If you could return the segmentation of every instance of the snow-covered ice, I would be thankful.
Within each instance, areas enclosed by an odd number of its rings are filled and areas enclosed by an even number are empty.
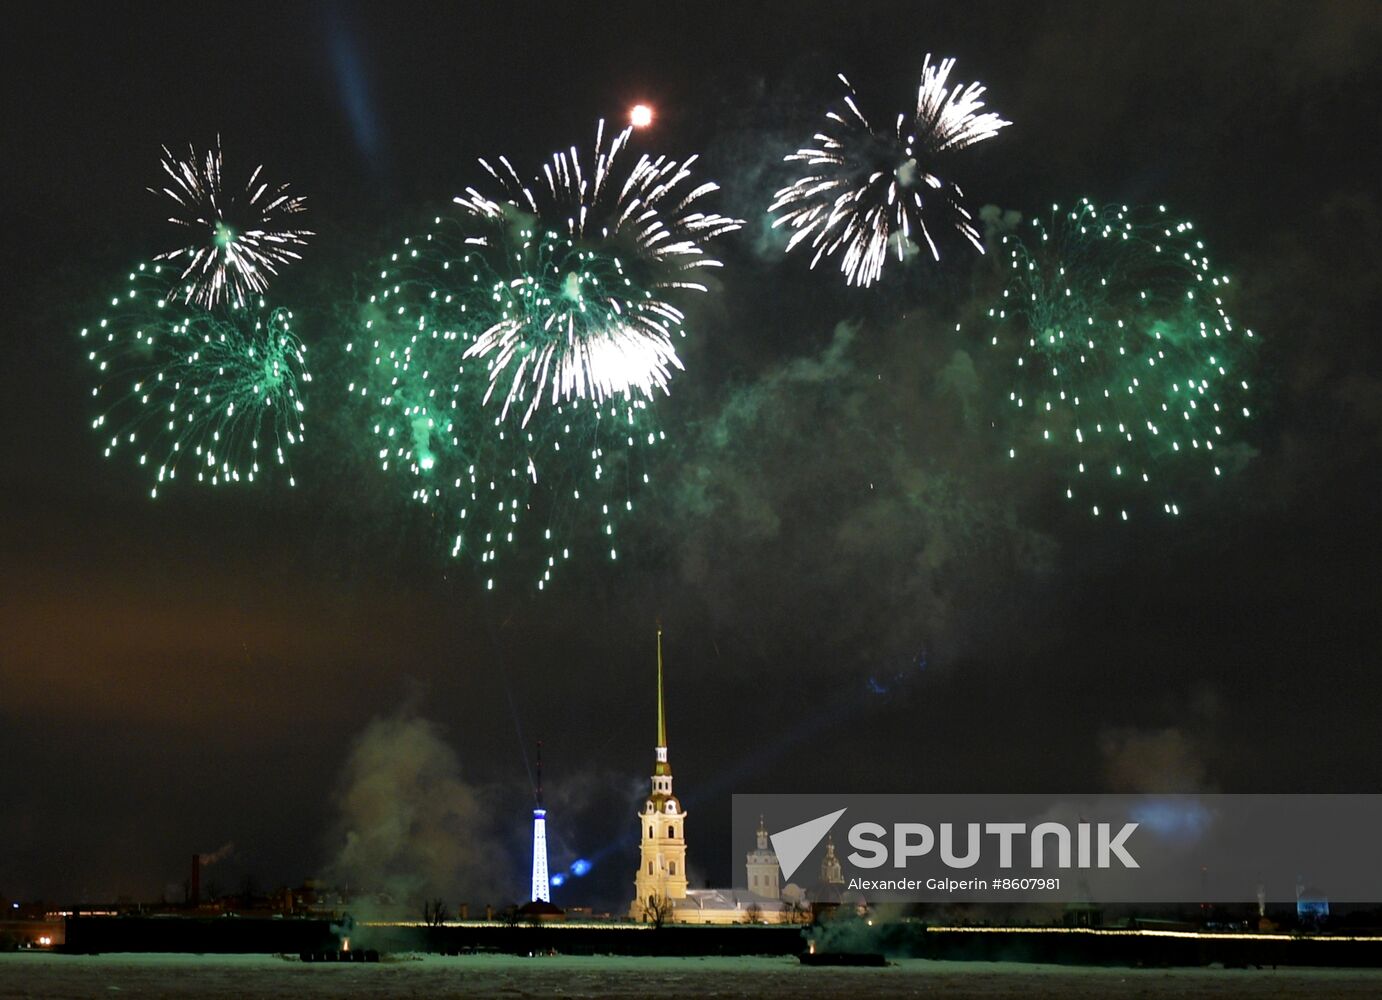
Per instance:
[[[254,997],[334,998],[557,997],[692,997],[751,998],[785,996],[831,998],[941,996],[949,1000],[1050,997],[1086,998],[1130,996],[1187,1000],[1203,997],[1285,998],[1290,997],[1374,998],[1382,994],[1382,970],[1316,969],[1112,969],[1002,963],[902,960],[887,968],[803,968],[792,958],[676,958],[460,956],[402,956],[376,964],[303,964],[295,956],[110,954],[93,956],[16,953],[0,955],[0,998],[86,998],[97,997],[182,998],[226,1000]]]

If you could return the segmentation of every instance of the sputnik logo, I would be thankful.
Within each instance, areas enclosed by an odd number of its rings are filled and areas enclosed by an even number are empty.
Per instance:
[[[785,881],[790,880],[793,874],[825,837],[847,809],[842,809],[816,818],[777,833],[770,834],[770,839]]]

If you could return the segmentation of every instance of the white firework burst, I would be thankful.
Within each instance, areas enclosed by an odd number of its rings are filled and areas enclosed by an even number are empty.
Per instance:
[[[809,172],[778,192],[768,211],[776,215],[773,228],[786,225],[795,231],[788,243],[788,252],[807,242],[815,251],[811,266],[837,254],[847,283],[866,287],[879,279],[890,252],[903,260],[909,246],[924,241],[934,259],[941,257],[931,227],[950,226],[983,252],[981,237],[962,201],[963,193],[955,181],[940,175],[948,155],[991,137],[1010,123],[994,112],[983,112],[985,87],[978,83],[947,85],[955,59],[944,59],[933,66],[929,53],[925,58],[915,113],[910,118],[900,113],[891,132],[875,129],[860,109],[850,81],[839,75],[847,90],[842,111],[829,110],[827,128],[814,136],[815,144],[787,156],[785,161],[804,164]]]
[[[190,145],[185,159],[179,159],[165,145],[161,165],[168,179],[164,187],[148,189],[154,194],[165,196],[175,206],[168,220],[186,233],[186,244],[156,257],[181,265],[179,294],[184,300],[210,309],[220,305],[244,306],[251,297],[263,293],[280,268],[301,256],[293,249],[304,245],[312,232],[290,227],[287,220],[305,210],[305,197],[287,194],[287,184],[274,186],[260,180],[263,166],[256,167],[242,190],[228,191],[223,186],[222,154],[219,138],[215,147],[200,155]]]
[[[691,183],[696,156],[681,160],[644,154],[623,174],[621,155],[633,131],[625,127],[605,146],[605,124],[598,124],[592,164],[574,148],[554,154],[531,184],[522,180],[506,157],[480,163],[505,190],[497,201],[472,188],[454,200],[463,210],[493,227],[493,233],[471,242],[503,251],[493,259],[500,279],[491,296],[500,314],[464,354],[489,361],[490,395],[502,394],[504,415],[516,402],[526,404],[525,424],[545,397],[553,403],[584,397],[599,403],[615,395],[652,397],[656,389],[666,393],[673,369],[682,368],[672,337],[680,333],[685,314],[669,299],[682,291],[706,291],[698,271],[723,266],[707,252],[706,243],[741,227],[742,221],[700,209],[699,200],[719,189],[714,182]]]

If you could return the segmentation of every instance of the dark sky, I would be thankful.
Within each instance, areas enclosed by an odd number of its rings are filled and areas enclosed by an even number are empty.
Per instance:
[[[557,864],[591,856],[596,868],[561,900],[622,903],[634,868],[635,803],[652,761],[653,620],[666,622],[671,757],[688,810],[693,871],[721,883],[729,879],[728,798],[734,791],[1374,791],[1379,787],[1377,613],[1382,374],[1377,129],[1382,19],[1374,3],[1251,3],[1211,4],[33,4],[12,17],[2,46],[4,351],[0,381],[0,895],[65,899],[155,896],[183,878],[188,854],[236,845],[214,872],[224,886],[389,872],[461,900],[517,898],[523,888],[529,742],[543,737]],[[693,306],[687,366],[663,412],[676,443],[645,499],[622,562],[581,561],[545,595],[518,578],[487,593],[470,564],[449,562],[358,439],[339,400],[340,329],[331,304],[354,296],[354,277],[480,174],[474,157],[505,152],[518,164],[592,138],[595,118],[621,119],[635,99],[656,105],[660,123],[642,142],[701,162],[724,187],[719,207],[749,220],[723,247],[723,287]],[[1197,223],[1215,261],[1237,279],[1235,315],[1263,337],[1255,460],[1172,522],[1096,523],[1061,506],[1045,470],[1007,467],[983,420],[967,424],[940,374],[957,350],[980,351],[954,332],[992,281],[992,259],[958,253],[898,270],[866,294],[764,242],[762,219],[786,153],[811,136],[843,70],[872,107],[905,107],[927,52],[958,56],[957,79],[982,79],[1012,126],[972,153],[963,183],[970,201],[1031,213],[1057,199],[1168,203]],[[99,457],[78,331],[134,262],[163,249],[162,212],[152,195],[160,143],[206,145],[221,135],[229,163],[265,169],[308,196],[315,242],[273,293],[296,310],[316,368],[298,490],[172,491],[151,503],[135,471]],[[363,862],[340,851],[352,831],[385,856]],[[412,828],[394,844],[375,827],[402,814]],[[998,392],[980,362],[977,407]]]

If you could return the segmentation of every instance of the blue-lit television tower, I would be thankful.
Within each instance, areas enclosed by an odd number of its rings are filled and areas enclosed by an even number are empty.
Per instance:
[[[546,812],[543,804],[542,791],[542,780],[541,741],[538,741],[537,750],[535,806],[533,812],[533,850],[531,896],[532,901],[550,902],[550,892],[545,824]]]

